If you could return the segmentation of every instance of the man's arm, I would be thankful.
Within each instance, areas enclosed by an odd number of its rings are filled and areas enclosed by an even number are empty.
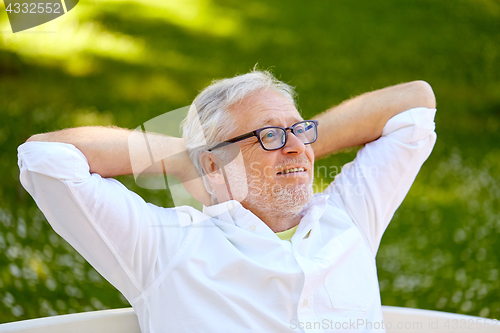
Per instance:
[[[58,142],[72,144],[84,154],[89,164],[91,173],[96,173],[105,178],[123,175],[130,175],[145,170],[149,173],[164,173],[172,175],[180,179],[188,191],[198,200],[207,206],[211,204],[210,196],[205,190],[203,183],[190,159],[184,144],[184,140],[180,138],[170,137],[161,134],[147,133],[147,144],[145,134],[116,127],[78,127],[47,133],[33,135],[26,141]],[[134,153],[132,163],[130,155],[131,150]],[[155,161],[151,161],[151,154],[155,156]]]
[[[343,148],[365,144],[358,152],[354,161],[346,164],[324,192],[329,195],[328,200],[334,205],[347,212],[363,235],[375,257],[382,236],[394,213],[401,203],[410,188],[422,165],[431,152],[436,139],[434,119],[435,113],[435,99],[432,90],[428,84],[422,81],[415,81],[367,93],[347,101],[319,116],[320,122],[319,145],[315,148],[315,154],[320,157]]]
[[[91,173],[96,173],[106,178],[122,175],[131,175],[133,172],[129,150],[129,138],[132,131],[116,127],[97,127],[85,127],[71,128],[53,132],[33,135],[26,141],[58,142],[72,144],[84,154],[89,164]],[[148,138],[154,138],[154,141],[150,140],[150,145],[154,145],[157,149],[164,148],[164,156],[173,156],[185,150],[182,139],[158,135],[152,136],[148,134]],[[165,167],[167,168],[167,173],[177,176],[181,174],[183,168],[179,168],[179,163],[171,163]],[[156,168],[151,170],[159,173],[163,172],[159,163]],[[149,160],[148,152],[144,151],[142,158]],[[137,139],[142,139],[138,135]]]
[[[162,270],[163,265],[170,262],[186,240],[189,229],[181,227],[190,223],[189,214],[183,214],[174,209],[165,208],[146,203],[140,196],[129,190],[115,179],[102,177],[96,173],[90,174],[88,160],[81,150],[70,144],[57,142],[37,142],[32,140],[18,147],[18,163],[20,170],[20,182],[32,197],[55,231],[69,243],[109,281],[116,287],[131,301],[135,299],[154,282]]]
[[[366,144],[379,138],[385,125],[389,119],[398,114],[409,109],[418,107],[435,108],[437,103],[431,87],[426,81],[414,81],[366,93],[346,101],[334,107],[315,117],[320,123],[318,129],[318,140],[312,145],[317,159],[344,148]]]

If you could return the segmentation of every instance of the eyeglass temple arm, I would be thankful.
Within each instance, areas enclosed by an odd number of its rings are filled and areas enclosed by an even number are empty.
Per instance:
[[[247,133],[246,133],[226,141],[220,143],[211,148],[208,149],[209,152],[214,150],[215,149],[219,148],[224,147],[232,143],[234,143],[248,138],[257,135],[256,131],[251,132]]]

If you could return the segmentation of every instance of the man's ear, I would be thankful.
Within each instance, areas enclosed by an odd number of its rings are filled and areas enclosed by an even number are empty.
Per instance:
[[[212,154],[208,152],[201,152],[200,159],[201,165],[206,176],[212,182],[219,184],[224,184],[225,180],[221,169],[220,168],[221,162]]]

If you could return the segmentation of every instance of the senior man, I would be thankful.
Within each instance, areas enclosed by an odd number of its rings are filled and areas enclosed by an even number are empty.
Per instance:
[[[56,231],[74,247],[109,281],[124,294],[136,312],[142,332],[255,332],[384,331],[375,261],[375,257],[382,234],[408,191],[422,164],[430,154],[436,138],[434,131],[435,99],[431,87],[423,81],[406,83],[363,94],[325,112],[313,120],[304,120],[296,109],[293,89],[267,72],[255,71],[247,74],[214,82],[196,97],[184,122],[183,139],[154,135],[149,137],[149,144],[169,157],[157,165],[158,170],[179,177],[193,195],[205,204],[202,212],[187,206],[164,208],[149,204],[110,177],[133,173],[129,152],[130,131],[116,128],[88,127],[35,135],[18,148],[21,181]],[[314,159],[344,148],[364,144],[355,160],[347,165],[323,193],[312,194]],[[204,188],[199,178],[192,180],[194,172],[203,177]]]

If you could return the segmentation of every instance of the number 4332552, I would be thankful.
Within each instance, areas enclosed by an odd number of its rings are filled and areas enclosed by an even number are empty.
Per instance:
[[[29,13],[33,14],[52,13],[61,13],[61,5],[58,3],[37,3],[39,4],[33,3],[9,3],[6,9],[7,12],[12,13]]]

